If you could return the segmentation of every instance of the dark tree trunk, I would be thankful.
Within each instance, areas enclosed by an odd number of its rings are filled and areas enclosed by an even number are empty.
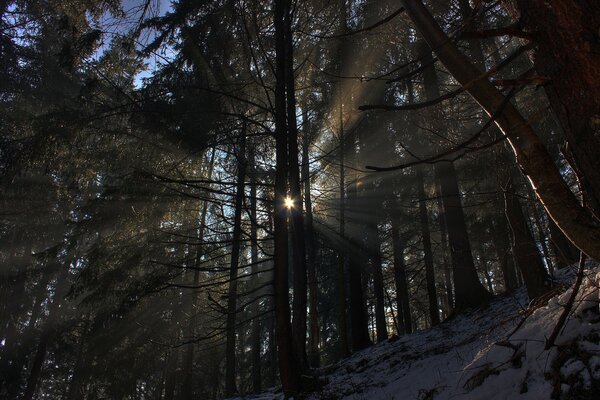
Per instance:
[[[502,215],[497,217],[494,226],[496,234],[493,240],[494,245],[499,261],[503,277],[505,291],[509,293],[513,292],[518,286],[517,278],[515,269],[514,260],[512,256],[511,247],[509,236],[510,233],[505,213]]]
[[[357,217],[361,214],[357,208],[357,182],[355,181],[348,186],[348,222],[349,238],[350,242],[348,248],[349,257],[348,261],[349,283],[350,316],[352,347],[353,352],[366,348],[372,344],[369,334],[368,325],[368,319],[365,304],[365,299],[362,281],[362,270],[361,266],[362,252],[360,236],[360,225]]]
[[[308,365],[306,351],[307,317],[307,276],[306,251],[302,197],[300,183],[298,148],[298,134],[296,113],[295,82],[293,59],[293,40],[291,27],[292,13],[291,0],[287,0],[287,5],[284,17],[285,35],[285,74],[287,109],[289,184],[291,199],[295,202],[290,211],[290,224],[292,240],[291,244],[293,268],[293,312],[292,327],[295,352],[300,362],[300,369],[305,370]]]
[[[231,396],[237,392],[236,377],[236,321],[238,272],[241,240],[241,220],[245,188],[244,182],[246,174],[247,161],[245,151],[246,134],[244,126],[240,135],[237,152],[238,162],[233,232],[228,293],[226,329],[226,360],[225,396]]]
[[[169,351],[168,359],[166,365],[167,370],[165,371],[166,375],[165,384],[165,391],[164,400],[173,400],[175,397],[176,384],[177,376],[177,366],[179,359],[180,352],[178,348]]]
[[[252,304],[251,312],[253,316],[251,338],[251,352],[252,374],[252,389],[254,393],[260,393],[262,384],[261,361],[261,336],[260,305],[259,299],[255,299]],[[258,262],[258,233],[257,210],[257,192],[256,188],[257,184],[255,171],[252,171],[250,182],[250,213],[251,263],[252,265],[251,270],[254,290],[258,288],[260,284]],[[252,168],[255,164],[255,159],[254,148],[250,150],[249,164]],[[258,291],[255,295],[260,296],[262,292]]]
[[[75,364],[73,367],[73,375],[69,384],[69,388],[66,399],[69,400],[76,400],[84,398],[84,393],[81,392],[90,374],[90,361],[94,356],[86,344],[89,333],[90,318],[88,314],[85,322],[77,352],[77,356]]]
[[[400,232],[398,218],[392,215],[392,241],[393,251],[394,273],[396,292],[396,298],[398,318],[398,326],[399,334],[412,333],[412,323],[408,287],[406,279],[406,273],[404,259],[404,247]]]
[[[340,168],[339,185],[339,240],[337,246],[337,252],[338,258],[336,283],[337,299],[337,314],[336,327],[338,342],[338,353],[340,358],[346,358],[350,353],[350,345],[348,321],[350,308],[349,304],[348,289],[349,288],[347,246],[349,241],[346,232],[346,153],[349,149],[346,145],[346,133],[344,129],[344,114],[343,106],[348,94],[343,91],[344,80],[340,79],[337,83],[337,93],[333,90],[332,114],[339,108],[339,130],[338,134],[339,144],[339,164]],[[352,73],[354,65],[353,41],[348,37],[342,37],[337,43],[336,56],[336,71],[339,76],[343,76]],[[336,0],[338,8],[339,18],[338,35],[345,35],[348,31],[348,3],[344,0]]]
[[[440,323],[434,272],[433,259],[433,255],[431,243],[429,224],[429,218],[426,205],[426,199],[424,187],[423,166],[421,165],[416,168],[417,185],[419,202],[419,212],[423,246],[426,277],[426,284],[427,288],[430,320],[432,327]]]
[[[536,207],[533,203],[530,207],[532,212],[534,220],[535,230],[537,233],[537,239],[540,245],[542,250],[542,254],[543,258],[546,262],[550,276],[554,275],[553,274],[553,266],[552,262],[548,248],[547,241],[547,236],[544,232],[543,222],[539,213]],[[535,233],[534,238],[535,240]]]
[[[27,385],[23,397],[24,400],[32,400],[39,382],[40,376],[42,370],[42,366],[46,356],[47,347],[51,334],[49,329],[43,331],[40,337],[32,363],[31,370],[27,381]]]
[[[447,304],[446,316],[450,315],[452,312],[454,301],[452,282],[452,272],[450,267],[450,263],[448,259],[448,245],[446,221],[444,213],[443,203],[441,195],[439,192],[439,185],[438,187],[437,204],[438,214],[439,212],[438,220],[440,231],[440,250],[442,253],[442,258],[444,274],[445,288]]]
[[[365,195],[362,203],[364,204],[363,208],[367,218],[365,225],[366,235],[365,246],[370,264],[373,281],[373,292],[375,300],[375,319],[376,341],[381,342],[387,340],[388,336],[387,331],[387,324],[385,310],[385,303],[383,277],[378,222],[378,211],[381,207],[381,202],[379,193],[374,180],[365,183]]]
[[[320,333],[318,307],[318,287],[316,271],[316,242],[313,221],[309,157],[310,128],[309,127],[306,113],[304,119],[306,129],[303,142],[302,165],[302,177],[304,184],[304,195],[306,216],[307,256],[307,265],[309,293],[309,311],[310,333],[310,355],[309,360],[310,366],[315,368],[320,366],[320,358],[319,351]]]
[[[278,349],[280,378],[285,396],[292,396],[300,391],[300,372],[292,340],[292,331],[290,321],[290,315],[288,285],[288,245],[287,210],[285,206],[285,199],[287,195],[287,186],[288,164],[287,154],[288,148],[288,134],[286,120],[286,87],[285,83],[286,67],[286,45],[285,36],[286,15],[289,11],[289,0],[274,0],[274,13],[276,60],[275,117],[276,162],[274,211],[273,215],[274,229],[274,297],[276,320],[276,330]]]
[[[522,273],[530,300],[531,300],[547,292],[550,288],[550,283],[545,269],[541,260],[533,237],[527,223],[517,196],[510,192],[510,186],[505,192],[505,211],[512,233],[513,252],[517,263]]]
[[[555,257],[555,261],[556,267],[560,269],[577,262],[578,258],[577,254],[579,253],[577,249],[564,235],[556,225],[553,220],[549,218],[548,220],[550,235],[550,245]]]
[[[339,232],[340,236],[338,254],[338,272],[337,276],[338,308],[338,314],[337,329],[339,337],[340,356],[345,359],[349,354],[348,329],[346,316],[347,311],[346,278],[346,258],[345,256],[347,244],[345,228],[346,189],[345,176],[345,139],[344,135],[342,106],[340,102],[340,128],[339,137],[340,167],[339,190]]]
[[[457,177],[454,165],[451,161],[439,161],[434,168],[436,177],[439,183],[449,242],[454,284],[454,308],[458,310],[479,305],[488,300],[490,296],[481,283],[478,277],[473,258],[461,200]],[[424,64],[430,64],[423,72],[427,100],[433,100],[440,96],[437,77],[430,48],[423,42],[419,49]]]
[[[39,384],[43,364],[47,354],[47,348],[54,335],[57,335],[60,308],[68,289],[69,262],[65,262],[58,276],[55,288],[55,294],[49,309],[48,317],[39,339],[24,393],[23,400],[32,400],[37,388]]]

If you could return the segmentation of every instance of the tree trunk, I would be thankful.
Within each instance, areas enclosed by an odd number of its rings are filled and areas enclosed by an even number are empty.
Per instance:
[[[257,298],[252,302],[251,313],[253,317],[251,337],[251,353],[252,375],[252,389],[254,393],[260,393],[262,384],[261,363],[261,338],[260,303]],[[258,288],[260,284],[258,262],[258,233],[257,210],[257,192],[256,187],[257,183],[254,171],[252,171],[250,182],[250,213],[251,261],[251,269],[253,285],[254,290]],[[254,146],[250,151],[249,164],[252,168],[255,164]],[[259,297],[263,291],[259,291],[255,294]]]
[[[527,223],[517,196],[510,192],[511,188],[510,185],[504,193],[505,197],[505,211],[512,233],[513,252],[517,263],[522,273],[530,300],[531,300],[545,293],[550,289],[550,285],[548,277],[541,260],[533,237]]]
[[[511,246],[509,238],[509,230],[507,224],[506,214],[504,212],[503,215],[497,217],[494,226],[494,230],[496,234],[493,240],[494,245],[500,264],[503,277],[505,291],[508,293],[512,293],[518,286],[513,256],[511,256]]]
[[[496,124],[506,136],[512,147],[520,167],[526,177],[531,181],[537,195],[552,218],[567,237],[581,250],[593,258],[600,260],[600,229],[594,218],[578,201],[566,184],[543,144],[531,127],[512,104],[486,79],[477,79],[481,76],[478,71],[441,29],[421,1],[403,1],[403,5],[418,30],[425,38],[431,48],[435,50],[438,57],[457,81],[463,85],[468,85],[467,90],[490,116],[494,115]]]
[[[238,165],[234,217],[230,270],[229,280],[227,310],[226,331],[226,361],[225,396],[231,396],[237,392],[236,381],[236,320],[237,298],[237,282],[240,251],[241,227],[241,220],[245,188],[244,181],[246,174],[247,161],[245,151],[246,132],[244,126],[239,138],[239,148],[237,149]]]
[[[440,191],[444,208],[444,214],[448,235],[453,276],[454,296],[455,300],[454,305],[455,310],[459,310],[480,305],[490,298],[490,294],[485,290],[478,277],[473,258],[460,196],[454,165],[450,162],[444,161],[436,164],[435,170],[440,186]]]
[[[367,219],[365,223],[365,245],[373,279],[373,292],[375,300],[375,319],[376,339],[377,343],[387,340],[388,336],[387,331],[387,323],[385,311],[385,303],[383,277],[378,222],[378,211],[381,207],[381,198],[376,187],[375,181],[372,179],[365,184],[363,207]]]
[[[439,313],[439,309],[437,299],[433,261],[433,254],[431,246],[431,242],[429,224],[429,218],[426,205],[426,199],[424,187],[423,166],[419,165],[416,169],[417,185],[418,191],[420,223],[421,227],[424,256],[425,269],[426,273],[426,284],[427,288],[430,320],[432,326],[440,324]]]
[[[291,0],[287,0],[287,5],[284,17],[285,33],[285,74],[287,109],[289,184],[290,196],[294,203],[290,210],[292,260],[293,264],[293,313],[292,324],[293,338],[296,354],[300,363],[300,369],[305,370],[308,364],[306,355],[307,311],[307,276],[306,251],[302,197],[300,183],[298,148],[298,136],[296,112],[295,85],[293,50],[293,39],[291,27],[292,13]]]
[[[198,236],[198,243],[196,251],[194,266],[193,280],[192,284],[194,288],[190,294],[190,298],[188,301],[188,314],[190,318],[188,333],[190,342],[187,347],[183,368],[184,373],[181,391],[183,398],[194,398],[194,360],[195,344],[192,340],[195,336],[195,332],[197,321],[198,294],[196,288],[200,283],[200,271],[199,269],[203,252],[204,233],[208,209],[208,200],[204,200],[202,203],[199,221]],[[212,147],[207,176],[207,180],[211,180],[213,176],[216,147]]]
[[[285,396],[292,396],[300,391],[300,373],[297,359],[292,342],[292,331],[290,323],[290,315],[288,285],[288,247],[287,212],[284,201],[287,195],[287,186],[288,164],[287,154],[288,148],[288,136],[286,120],[286,92],[285,77],[286,65],[285,16],[289,11],[289,0],[274,0],[274,14],[276,57],[275,119],[276,163],[274,209],[274,296],[276,319],[276,330],[279,360],[280,378]]]
[[[90,360],[93,356],[87,347],[87,338],[91,332],[89,328],[90,322],[90,316],[88,315],[85,321],[77,351],[77,356],[75,364],[73,367],[73,373],[70,381],[66,399],[69,400],[77,400],[85,397],[82,391],[85,382],[89,376],[90,370]]]
[[[392,216],[391,225],[392,223],[392,241],[393,251],[394,273],[396,292],[396,297],[398,320],[398,334],[412,333],[412,324],[410,306],[404,259],[404,248],[402,239],[400,235],[399,222],[397,216]]]
[[[490,296],[481,283],[478,277],[473,258],[459,190],[458,181],[454,165],[451,161],[440,161],[435,164],[434,169],[439,185],[448,235],[454,283],[454,308],[458,310],[471,307],[477,306],[488,300]],[[437,77],[430,48],[423,42],[419,49],[424,64],[430,64],[423,72],[426,96],[427,100],[433,100],[440,96]]]
[[[346,258],[345,256],[347,244],[345,228],[346,187],[345,180],[345,150],[346,152],[343,122],[343,114],[342,105],[340,99],[340,128],[339,137],[340,167],[339,190],[339,232],[340,236],[338,254],[338,268],[337,281],[338,303],[338,314],[337,329],[339,337],[340,355],[342,359],[349,355],[349,351],[348,332],[346,315],[347,309],[346,280]]]
[[[550,244],[555,257],[555,265],[560,269],[577,262],[577,258],[578,251],[564,235],[556,225],[552,219],[548,219],[550,234]]]
[[[68,289],[68,285],[69,263],[65,261],[65,265],[63,265],[56,282],[55,290],[55,294],[49,309],[48,317],[41,334],[39,340],[33,360],[31,370],[27,379],[27,383],[23,397],[23,400],[32,400],[37,388],[39,384],[42,368],[44,362],[47,354],[47,347],[53,337],[57,332],[60,308]]]
[[[348,251],[349,255],[348,263],[349,281],[350,316],[352,347],[353,352],[366,348],[372,344],[369,334],[368,325],[368,319],[365,304],[365,300],[362,281],[361,255],[360,226],[358,220],[361,210],[357,210],[357,180],[348,186],[348,222],[349,238],[350,242]]]
[[[438,218],[440,233],[440,249],[442,253],[442,257],[444,276],[447,305],[446,316],[450,315],[452,312],[454,301],[452,282],[452,272],[450,267],[450,263],[448,259],[448,247],[447,230],[441,194],[438,187],[437,200]]]
[[[309,157],[310,132],[307,115],[305,114],[304,121],[306,130],[304,136],[302,158],[302,177],[304,184],[304,195],[306,215],[307,257],[307,266],[309,293],[310,349],[310,355],[309,360],[310,366],[316,368],[320,366],[319,346],[320,338],[320,333],[318,307],[318,287],[316,271],[316,242],[313,222]]]

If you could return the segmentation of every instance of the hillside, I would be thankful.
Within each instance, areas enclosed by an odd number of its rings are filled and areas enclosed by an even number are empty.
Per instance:
[[[544,350],[545,340],[551,333],[572,291],[566,284],[574,280],[574,267],[562,271],[559,285],[546,305],[527,307],[525,291],[519,290],[513,296],[497,296],[489,306],[461,315],[432,329],[422,331],[380,344],[360,352],[341,362],[321,369],[318,374],[327,382],[320,392],[311,394],[308,398],[312,400],[356,399],[388,400],[425,399],[594,399],[600,389],[600,317],[598,311],[598,284],[600,276],[598,268],[588,268],[573,310],[555,346],[549,350]],[[282,398],[281,393],[271,392],[243,398],[250,400],[268,400]]]

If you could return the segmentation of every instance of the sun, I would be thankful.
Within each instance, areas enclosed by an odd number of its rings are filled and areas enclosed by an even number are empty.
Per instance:
[[[284,204],[285,208],[290,209],[294,207],[294,200],[290,197],[288,196],[284,198]]]

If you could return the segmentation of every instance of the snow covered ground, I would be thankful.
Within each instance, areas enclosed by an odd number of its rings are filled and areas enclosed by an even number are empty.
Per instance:
[[[376,345],[334,365],[322,368],[319,373],[327,382],[321,391],[307,396],[311,400],[357,399],[383,400],[480,399],[600,399],[600,324],[598,287],[600,282],[600,268],[588,268],[573,310],[555,346],[548,350],[544,350],[546,338],[550,335],[571,293],[571,289],[557,290],[545,306],[528,308],[524,291],[519,291],[512,296],[500,296],[487,307],[461,315],[435,328],[403,336],[397,340]],[[281,393],[270,392],[244,398],[255,400],[282,399]],[[562,270],[561,281],[569,283],[573,282],[574,268]]]

